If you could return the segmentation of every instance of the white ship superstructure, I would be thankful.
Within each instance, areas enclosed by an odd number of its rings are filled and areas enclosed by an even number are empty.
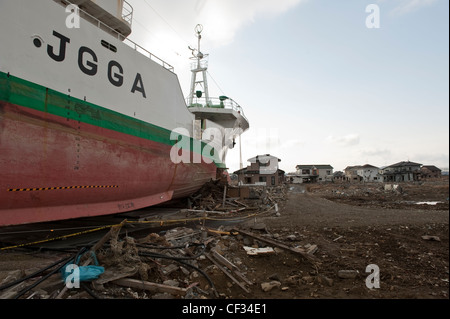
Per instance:
[[[204,105],[194,101],[187,107],[177,76],[172,66],[126,38],[131,33],[133,9],[126,1],[92,0],[57,1],[51,0],[0,0],[0,225],[6,225],[116,213],[142,208],[191,194],[207,181],[220,175],[225,168],[225,154],[230,142],[224,138],[220,140],[205,136],[206,129],[215,127],[223,132],[230,128],[237,133],[227,134],[233,139],[249,127],[240,107],[233,103],[226,107],[231,100],[222,98],[223,107],[217,108],[209,98]],[[189,157],[187,161],[174,160],[171,156],[177,148],[180,137],[174,134],[181,129],[187,141]],[[214,146],[216,152],[204,151],[209,146]],[[77,12],[80,20],[69,18]]]

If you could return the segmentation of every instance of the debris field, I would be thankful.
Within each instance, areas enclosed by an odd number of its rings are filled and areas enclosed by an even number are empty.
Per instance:
[[[187,207],[180,209],[182,216],[199,218],[192,224],[179,224],[164,230],[156,231],[152,229],[128,234],[129,225],[126,220],[110,228],[109,232],[90,246],[76,251],[62,252],[26,249],[0,250],[0,299],[264,299],[398,299],[413,298],[448,299],[449,258],[448,253],[448,204],[430,209],[418,205],[395,208],[370,203],[365,206],[347,195],[347,202],[334,201],[329,197],[342,197],[342,185],[287,185],[275,188],[257,187],[243,190],[218,182],[212,182],[189,199]],[[416,194],[412,200],[421,201],[433,200],[448,201],[448,183],[443,182],[440,187],[436,182],[432,187],[422,184],[402,184],[403,193]],[[69,287],[61,275],[64,266],[75,262],[81,271],[93,266],[103,270],[95,278],[80,282],[80,287]],[[378,287],[367,286],[370,264],[379,268]],[[360,185],[378,196],[393,197],[398,201],[398,195],[386,194],[376,185]],[[355,186],[347,186],[345,193]]]

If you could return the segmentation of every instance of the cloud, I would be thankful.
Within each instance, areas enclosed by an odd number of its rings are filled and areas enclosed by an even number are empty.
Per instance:
[[[438,1],[436,0],[399,0],[396,2],[400,2],[400,4],[394,8],[391,12],[391,14],[396,15],[400,15],[409,13],[417,10],[423,7],[426,7],[432,5]]]
[[[410,160],[426,165],[434,165],[441,169],[443,168],[448,169],[449,167],[449,155],[444,153],[436,153],[432,154],[426,153],[416,153],[418,154],[414,154],[414,157]]]
[[[335,136],[331,135],[326,138],[326,141],[332,144],[336,144],[338,146],[346,147],[351,146],[358,145],[360,141],[360,137],[359,134],[347,134],[349,135],[341,136]]]
[[[203,37],[215,46],[223,46],[231,43],[240,29],[246,25],[250,24],[260,17],[275,17],[289,10],[301,3],[308,0],[284,0],[280,1],[266,0],[173,0],[168,1],[164,0],[129,0],[132,4],[135,10],[134,18],[140,20],[138,24],[144,25],[153,37],[161,39],[172,37],[183,42],[188,42],[193,45],[196,44],[194,29],[197,24],[202,24],[204,27]]]
[[[133,22],[133,32],[129,38],[156,56],[161,58],[174,67],[183,88],[188,88],[190,81],[190,66],[192,54],[188,47],[197,48],[197,38],[194,30],[197,24],[203,24],[201,48],[204,53],[211,53],[215,49],[231,44],[241,30],[259,19],[275,18],[303,2],[309,0],[284,0],[280,1],[266,0],[161,0],[127,0],[134,7]]]
[[[361,155],[363,156],[376,157],[388,157],[391,155],[391,151],[387,149],[366,149],[361,151]]]
[[[253,22],[259,17],[274,17],[287,11],[304,0],[285,0],[281,1],[265,0],[212,0],[205,2],[200,14],[200,18],[204,21],[204,26],[211,30],[209,31],[216,45],[225,45],[231,43],[238,32],[242,27]]]
[[[305,145],[305,141],[297,139],[289,139],[284,141],[283,141],[280,146],[281,149],[285,149],[294,150]]]
[[[270,128],[256,127],[246,133],[243,139],[243,144],[246,148],[250,149],[254,152],[256,152],[261,155],[263,154],[272,152],[280,147],[281,143],[280,135],[278,128]]]

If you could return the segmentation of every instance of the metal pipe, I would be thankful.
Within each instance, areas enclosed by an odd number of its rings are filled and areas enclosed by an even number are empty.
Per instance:
[[[37,276],[43,272],[67,260],[67,258],[64,258],[50,265],[31,274],[23,278],[19,279],[15,281],[4,285],[0,287],[0,291],[8,288],[18,284],[26,280],[33,278]]]
[[[18,293],[14,298],[15,299],[17,299],[24,295],[27,292],[38,285],[57,272],[69,261],[74,259],[74,257],[69,257],[61,261],[62,265],[58,267],[42,278],[28,287],[25,288]]]

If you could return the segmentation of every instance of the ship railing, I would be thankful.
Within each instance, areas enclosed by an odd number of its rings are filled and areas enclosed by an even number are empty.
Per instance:
[[[198,61],[194,62],[191,63],[191,69],[192,71],[196,70],[207,69],[208,67],[208,60],[201,60],[200,63]]]
[[[80,12],[81,12],[92,20],[99,29],[109,32],[115,36],[118,40],[125,43],[130,47],[136,51],[147,57],[153,61],[159,64],[169,71],[174,72],[174,67],[160,58],[155,55],[135,42],[129,39],[120,33],[90,14],[80,8],[79,7]],[[130,4],[131,12],[131,16],[128,16],[132,19],[133,10]]]
[[[201,98],[193,97],[192,102],[189,106],[190,101],[187,98],[187,103],[189,108],[198,107],[203,108],[226,109],[230,109],[235,111],[239,113],[243,118],[247,119],[244,114],[243,108],[236,102],[230,98],[225,96],[222,96],[218,98],[211,98],[207,99],[202,97]]]
[[[134,9],[133,8],[128,2],[124,0],[123,2],[122,19],[126,21],[132,27]]]
[[[135,42],[129,39],[122,36],[122,41],[132,48],[136,51],[147,57],[153,61],[158,63],[166,69],[172,72],[174,72],[174,67],[160,58],[150,52]]]

